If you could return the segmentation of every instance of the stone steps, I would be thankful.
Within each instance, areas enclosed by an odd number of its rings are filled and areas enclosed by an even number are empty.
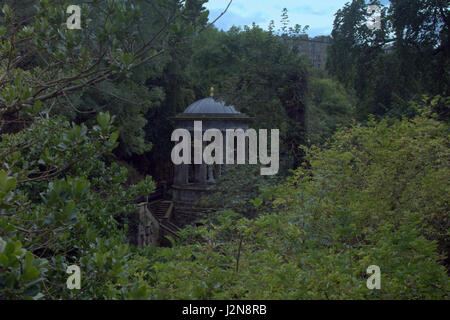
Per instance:
[[[160,236],[160,246],[171,246],[170,241],[164,236],[170,236],[175,239],[178,238],[178,234],[177,234],[180,229],[179,227],[170,221],[173,209],[173,202],[171,201],[158,200],[148,204],[148,207],[153,216],[158,220],[160,227],[161,231]]]

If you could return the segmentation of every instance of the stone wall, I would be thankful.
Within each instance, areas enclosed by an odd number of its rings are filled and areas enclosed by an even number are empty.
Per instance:
[[[131,244],[141,247],[148,246],[159,246],[159,240],[160,228],[158,220],[151,214],[147,207],[147,202],[139,204],[139,210],[130,216],[128,220],[129,227],[128,234],[129,239]]]
[[[326,36],[319,36],[314,38],[310,38],[306,36],[301,37],[299,41],[300,45],[300,54],[306,55],[309,59],[313,68],[318,69],[325,69],[327,58],[329,42],[330,42],[330,37]]]

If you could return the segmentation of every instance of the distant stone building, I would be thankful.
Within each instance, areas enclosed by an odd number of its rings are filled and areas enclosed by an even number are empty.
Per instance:
[[[172,199],[174,206],[174,222],[181,227],[187,224],[199,223],[199,213],[202,209],[195,205],[201,198],[215,192],[215,180],[220,177],[226,168],[226,165],[215,164],[214,165],[203,164],[186,164],[174,165],[174,179],[172,187]],[[174,122],[175,129],[185,129],[191,132],[191,138],[194,138],[194,121],[202,121],[202,134],[209,129],[219,129],[225,137],[227,129],[240,129],[247,130],[252,118],[236,110],[234,106],[228,106],[222,101],[216,101],[213,97],[213,92],[210,97],[197,101],[192,104],[182,113],[170,119]],[[229,150],[223,149],[224,158]],[[224,140],[223,147],[226,145]]]
[[[310,61],[313,68],[318,69],[325,69],[327,58],[327,50],[330,43],[330,36],[318,36],[310,39],[307,35],[301,35],[299,40],[300,53],[308,56]]]

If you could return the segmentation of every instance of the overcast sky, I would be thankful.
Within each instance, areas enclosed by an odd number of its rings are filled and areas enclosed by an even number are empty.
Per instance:
[[[334,15],[338,9],[342,8],[344,4],[352,0],[233,0],[232,4],[227,12],[215,25],[220,29],[227,30],[234,25],[239,26],[250,25],[254,22],[266,30],[271,20],[275,20],[277,30],[280,26],[280,19],[283,8],[287,8],[291,25],[299,24],[303,26],[307,25],[311,26],[308,32],[309,36],[323,35],[327,35],[331,33],[334,19]],[[210,20],[214,20],[226,7],[230,0],[209,0],[206,6],[210,13]]]

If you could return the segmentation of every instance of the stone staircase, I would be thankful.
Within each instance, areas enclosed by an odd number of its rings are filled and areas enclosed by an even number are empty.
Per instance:
[[[178,226],[171,222],[171,218],[173,213],[174,206],[172,201],[158,200],[152,202],[148,204],[148,208],[153,215],[158,221],[160,226],[160,245],[166,247],[171,246],[171,242],[167,239],[166,235],[176,239],[178,238],[178,232],[180,229]]]

